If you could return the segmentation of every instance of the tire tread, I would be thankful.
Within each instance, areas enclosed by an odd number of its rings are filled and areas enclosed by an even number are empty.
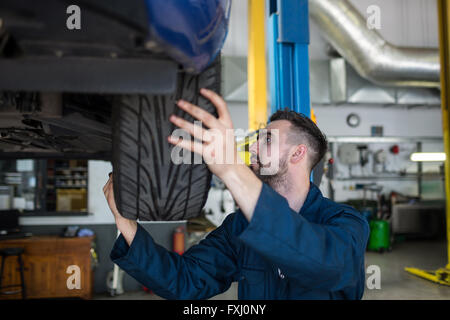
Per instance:
[[[205,204],[211,181],[211,174],[205,164],[193,164],[194,154],[191,154],[191,164],[185,164],[177,165],[172,162],[170,156],[173,147],[167,142],[166,137],[175,129],[173,124],[168,120],[169,115],[173,113],[189,121],[195,120],[175,105],[180,98],[195,103],[209,112],[216,115],[215,107],[207,100],[199,95],[199,88],[208,88],[220,94],[220,57],[213,64],[199,75],[193,75],[180,72],[176,92],[168,95],[123,95],[118,97],[113,107],[113,168],[114,192],[117,206],[120,213],[126,218],[136,220],[157,220],[161,221],[190,219],[198,215]]]

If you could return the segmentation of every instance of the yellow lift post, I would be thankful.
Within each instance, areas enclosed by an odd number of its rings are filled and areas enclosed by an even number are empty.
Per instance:
[[[256,142],[258,130],[265,127],[267,123],[267,77],[265,35],[265,0],[248,0],[248,58],[247,62],[248,88],[248,128],[252,132],[243,139],[237,142],[237,146],[239,154],[246,164],[250,165],[250,157],[249,146]]]
[[[237,142],[238,151],[241,157],[249,166],[250,160],[249,146],[256,141],[258,130],[265,127],[268,119],[267,110],[267,77],[266,44],[265,46],[266,31],[265,22],[267,18],[266,10],[265,6],[266,0],[248,0],[248,94],[248,107],[249,129],[252,132],[245,138]],[[310,109],[310,118],[316,123],[316,118],[312,109]],[[276,75],[270,75],[272,78]]]
[[[404,268],[407,272],[437,283],[445,285],[450,285],[450,115],[449,111],[450,93],[450,0],[437,0],[438,4],[438,18],[440,49],[440,63],[441,69],[440,73],[441,91],[441,104],[442,114],[444,150],[446,155],[445,166],[446,215],[447,227],[447,245],[448,263],[446,267],[431,271],[423,270],[415,268]]]
[[[265,34],[265,0],[248,0],[248,104],[249,126],[249,130],[254,131],[266,126],[267,120],[267,84]]]

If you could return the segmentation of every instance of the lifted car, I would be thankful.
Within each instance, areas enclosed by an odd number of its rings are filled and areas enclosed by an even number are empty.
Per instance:
[[[73,2],[61,0],[0,0],[0,158],[82,158],[111,160],[113,165],[114,192],[119,211],[125,218],[145,220],[178,220],[191,218],[199,214],[205,202],[210,185],[211,174],[205,164],[174,164],[170,159],[172,147],[165,138],[176,128],[167,118],[173,113],[193,122],[192,117],[176,107],[176,101],[183,98],[215,114],[215,107],[198,93],[202,87],[219,92],[221,79],[220,52],[227,33],[231,0],[78,0],[79,28],[68,28],[67,19],[74,19],[68,8]]]

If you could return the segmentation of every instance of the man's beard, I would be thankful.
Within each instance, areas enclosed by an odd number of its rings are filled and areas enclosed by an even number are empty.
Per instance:
[[[261,174],[262,165],[258,158],[258,164],[259,164],[258,168],[252,168],[254,172],[261,181],[267,184],[271,187],[278,192],[287,192],[290,188],[290,182],[288,178],[287,171],[288,171],[287,154],[279,159],[279,170],[274,174]]]

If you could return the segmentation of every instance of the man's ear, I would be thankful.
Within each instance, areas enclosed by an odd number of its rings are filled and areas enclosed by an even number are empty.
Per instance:
[[[303,159],[306,159],[307,150],[307,146],[303,144],[296,146],[293,153],[292,152],[291,160],[290,158],[291,163],[297,163]]]

